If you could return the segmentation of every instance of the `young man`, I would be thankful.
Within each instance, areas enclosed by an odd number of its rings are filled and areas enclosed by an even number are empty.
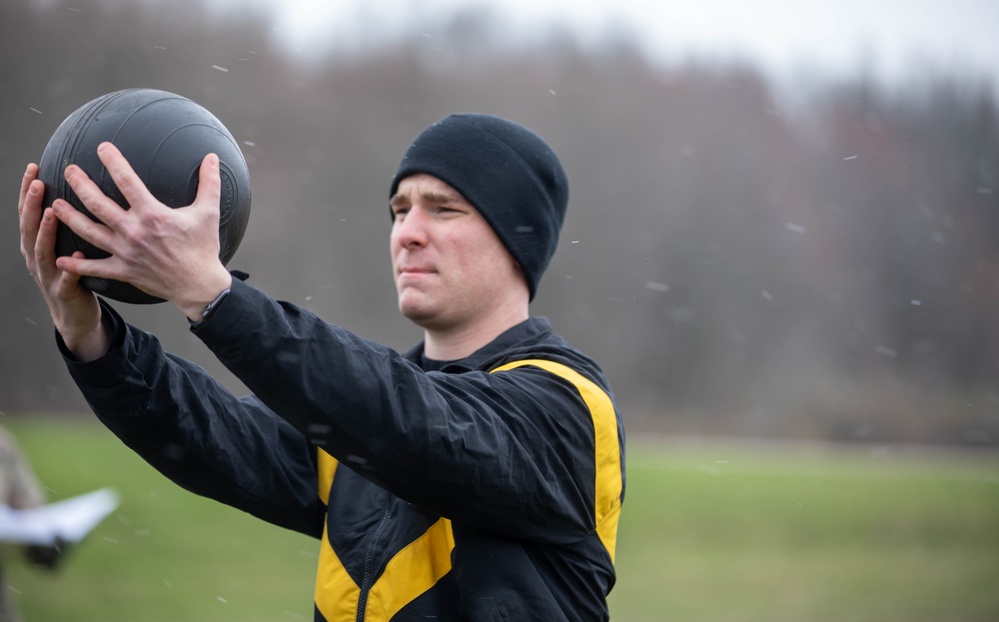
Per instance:
[[[129,446],[182,487],[244,510],[269,522],[321,538],[315,601],[315,620],[607,620],[606,596],[614,583],[614,556],[618,518],[624,494],[624,439],[622,423],[606,380],[596,363],[553,333],[546,319],[529,317],[528,306],[555,249],[568,198],[567,180],[558,158],[540,137],[513,122],[487,115],[453,115],[429,127],[409,147],[391,183],[391,254],[400,311],[424,330],[425,339],[404,355],[360,338],[293,305],[276,301],[231,275],[218,260],[218,163],[212,154],[202,163],[199,194],[191,207],[172,210],[155,201],[112,145],[101,145],[98,154],[132,208],[124,210],[104,196],[77,166],[66,168],[67,182],[102,224],[95,223],[61,200],[43,211],[36,166],[28,165],[19,203],[23,255],[50,308],[68,368],[98,417]],[[164,353],[156,337],[127,325],[107,303],[79,286],[80,275],[124,280],[179,307],[192,323],[192,331],[253,393],[238,399],[194,364]],[[101,260],[53,256],[57,221],[113,255]]]

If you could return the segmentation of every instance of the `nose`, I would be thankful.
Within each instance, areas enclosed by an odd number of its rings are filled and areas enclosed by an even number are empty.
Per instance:
[[[427,241],[426,222],[426,214],[415,205],[404,214],[397,216],[393,226],[393,236],[397,244],[403,248],[411,249],[425,246]]]

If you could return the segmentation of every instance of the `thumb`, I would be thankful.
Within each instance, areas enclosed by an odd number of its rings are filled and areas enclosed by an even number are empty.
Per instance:
[[[202,162],[199,173],[199,185],[195,201],[196,205],[205,203],[218,208],[220,200],[221,188],[219,161],[218,156],[213,153],[206,155]]]

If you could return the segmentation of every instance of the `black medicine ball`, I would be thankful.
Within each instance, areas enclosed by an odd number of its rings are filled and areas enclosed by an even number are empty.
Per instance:
[[[219,156],[221,184],[220,219],[220,259],[224,265],[233,257],[245,232],[249,216],[251,196],[248,169],[237,143],[223,124],[205,108],[182,96],[154,89],[129,89],[106,94],[84,105],[64,120],[51,137],[40,160],[38,177],[45,183],[44,206],[49,206],[57,198],[62,198],[96,221],[65,181],[63,173],[69,164],[75,164],[85,171],[107,196],[127,210],[128,205],[95,152],[100,142],[109,141],[119,149],[154,197],[172,209],[191,205],[196,197],[201,162],[209,152]],[[145,304],[163,302],[160,298],[152,296],[127,283],[106,279],[83,277],[80,284],[96,293],[122,302]],[[80,238],[64,225],[59,225],[55,251],[60,257],[80,250],[88,259],[108,258],[108,253]]]

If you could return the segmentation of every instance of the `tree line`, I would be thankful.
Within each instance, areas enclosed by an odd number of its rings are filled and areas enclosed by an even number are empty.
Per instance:
[[[999,243],[999,137],[993,86],[987,79],[934,73],[890,88],[863,74],[837,81],[816,76],[794,103],[784,100],[773,80],[753,65],[690,60],[668,64],[649,59],[624,31],[609,32],[602,44],[584,45],[568,31],[553,28],[550,36],[512,45],[502,29],[502,16],[481,8],[427,20],[376,45],[312,57],[276,42],[264,12],[224,13],[193,2],[180,11],[167,2],[55,4],[15,0],[0,5],[0,119],[0,185],[9,203],[0,220],[9,242],[0,248],[3,342],[0,357],[0,410],[8,414],[86,410],[64,370],[44,306],[17,250],[14,202],[24,164],[36,160],[61,119],[93,98],[117,89],[142,86],[176,92],[207,106],[235,134],[250,166],[254,198],[249,230],[230,266],[251,273],[250,283],[368,337],[403,350],[420,336],[396,311],[388,258],[388,182],[406,146],[424,126],[454,111],[488,112],[518,120],[547,138],[564,160],[572,189],[561,245],[531,310],[603,362],[633,430],[992,445],[999,430]],[[117,305],[126,319],[161,336],[168,349],[205,365],[238,391],[242,389],[187,331],[187,323],[172,308]],[[377,16],[367,15],[355,27],[378,31]]]

